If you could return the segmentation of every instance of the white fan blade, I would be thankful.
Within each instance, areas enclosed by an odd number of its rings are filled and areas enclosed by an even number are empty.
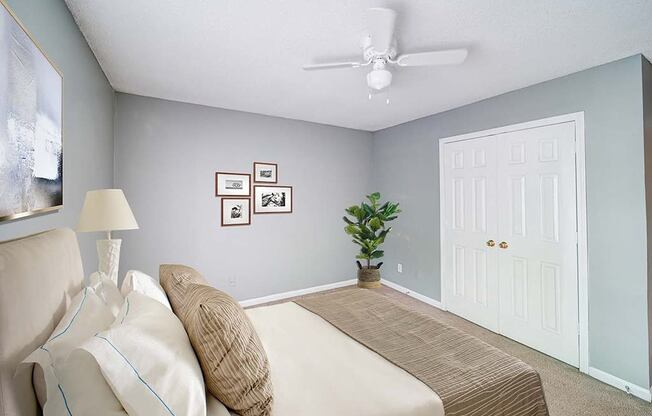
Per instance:
[[[381,53],[386,53],[391,46],[393,38],[395,25],[396,15],[396,11],[386,8],[370,8],[367,13],[367,27],[368,33],[371,39],[371,44],[376,52]]]
[[[303,65],[303,69],[308,71],[315,70],[335,69],[342,68],[356,68],[362,66],[362,63],[358,62],[336,62],[332,63],[314,64]]]
[[[454,49],[450,50],[446,50],[418,53],[406,54],[399,56],[396,60],[397,65],[406,67],[423,66],[452,65],[461,64],[466,58],[468,54],[467,49]]]

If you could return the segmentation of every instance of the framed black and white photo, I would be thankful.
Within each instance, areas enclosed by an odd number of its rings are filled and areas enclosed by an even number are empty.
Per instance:
[[[251,174],[220,172],[216,172],[215,177],[215,196],[250,196],[251,188]]]
[[[293,209],[293,188],[290,186],[282,186],[268,185],[270,186],[254,185],[254,214],[260,214],[283,213],[291,213]]]
[[[251,225],[251,207],[249,198],[223,198],[222,201],[221,226]]]
[[[254,162],[254,182],[263,183],[277,183],[278,179],[278,166],[276,163],[258,162]]]
[[[0,221],[15,219],[58,209],[63,206],[63,77],[4,1],[0,1],[0,188]]]

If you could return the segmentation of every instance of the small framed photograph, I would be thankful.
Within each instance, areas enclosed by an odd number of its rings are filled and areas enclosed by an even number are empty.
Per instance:
[[[222,201],[221,226],[251,225],[251,207],[249,198],[223,198]]]
[[[291,213],[293,209],[293,188],[290,186],[282,186],[268,185],[270,186],[254,185],[254,213],[257,214],[280,213]]]
[[[215,177],[215,196],[244,196],[249,197],[251,194],[251,174],[220,172],[216,172]]]
[[[263,183],[277,183],[278,179],[278,165],[275,163],[258,162],[254,162],[254,182]]]

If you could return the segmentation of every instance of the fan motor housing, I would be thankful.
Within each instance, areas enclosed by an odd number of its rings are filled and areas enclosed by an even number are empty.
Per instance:
[[[395,59],[397,52],[397,45],[396,38],[392,40],[390,48],[386,51],[377,51],[373,48],[372,43],[371,37],[369,35],[365,35],[362,40],[363,57],[366,62],[373,61],[377,59]]]

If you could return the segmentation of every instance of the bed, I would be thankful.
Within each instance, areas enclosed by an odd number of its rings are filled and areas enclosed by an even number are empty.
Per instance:
[[[408,373],[349,337],[315,314],[292,302],[251,309],[246,310],[257,331],[269,358],[275,396],[274,415],[303,415],[322,416],[345,415],[386,416],[444,416],[442,401],[430,388]]]
[[[329,312],[328,303],[319,300],[300,304],[291,302],[246,310],[268,355],[274,389],[273,414],[277,416],[322,415],[409,416],[446,416],[467,413],[447,410],[439,395],[407,366],[390,361],[386,352],[355,334],[360,328],[348,328],[337,319],[349,320],[351,316],[338,317]],[[16,371],[20,362],[44,342],[62,316],[71,297],[81,289],[84,278],[76,235],[70,229],[59,229],[0,244],[0,379],[0,416],[33,416],[41,413],[33,388],[31,370]],[[224,409],[208,394],[208,416],[226,416]],[[519,413],[535,415],[543,414],[540,407],[536,410]],[[517,414],[507,412],[495,414]]]

